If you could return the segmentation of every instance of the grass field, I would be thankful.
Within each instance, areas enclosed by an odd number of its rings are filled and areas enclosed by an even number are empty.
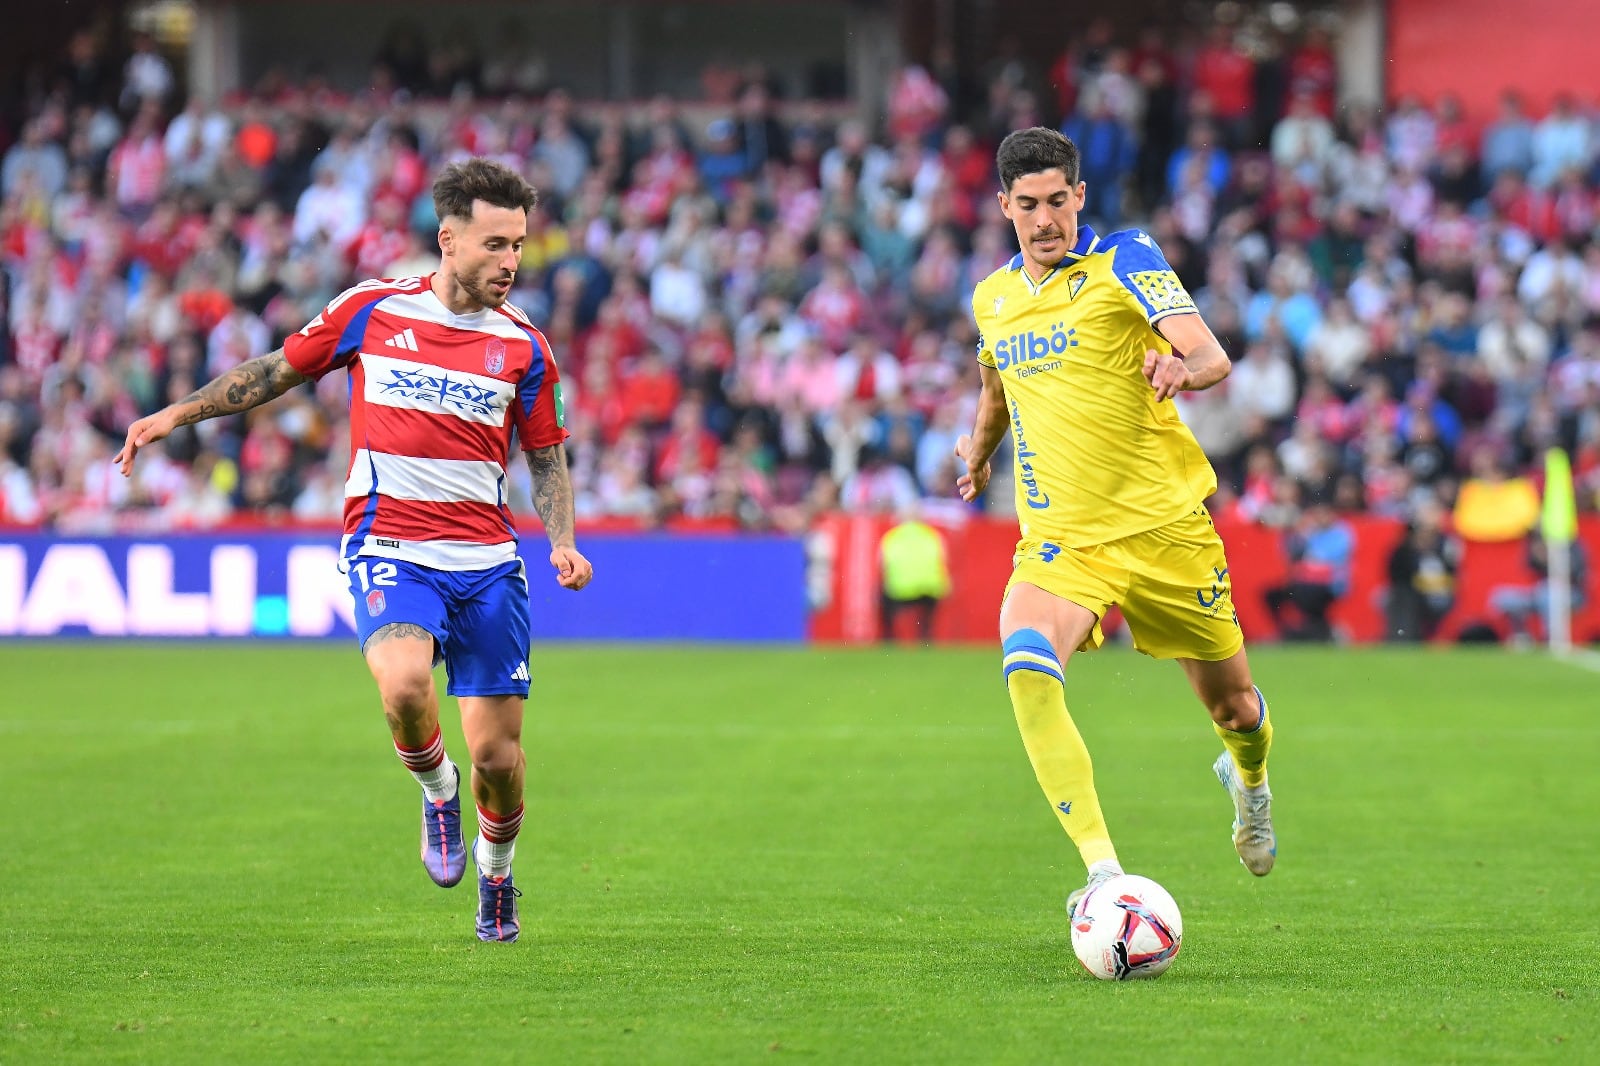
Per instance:
[[[1491,652],[1259,650],[1255,670],[1273,702],[1279,744],[1272,761],[1280,863],[1270,878],[1249,878],[1230,851],[1228,802],[1208,770],[1218,744],[1176,670],[1121,651],[1074,659],[1068,697],[1097,761],[1098,787],[1126,866],[1166,884],[1185,912],[1183,957],[1158,982],[1094,983],[1072,959],[1061,901],[1083,872],[1032,779],[1000,682],[996,650],[877,651],[555,647],[538,649],[527,741],[530,791],[516,878],[524,893],[521,943],[481,946],[472,936],[473,887],[433,888],[416,860],[416,790],[394,758],[361,661],[348,646],[108,646],[0,644],[0,734],[12,840],[0,865],[0,1062],[874,1062],[1600,1062],[1600,676],[1539,656]],[[448,700],[445,736],[458,760],[465,754]]]

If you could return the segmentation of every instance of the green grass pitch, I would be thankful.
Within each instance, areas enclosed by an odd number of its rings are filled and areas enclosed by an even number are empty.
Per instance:
[[[1125,865],[1165,884],[1184,909],[1183,955],[1159,981],[1115,986],[1090,980],[1072,958],[1061,901],[1083,870],[1034,783],[1000,682],[998,649],[816,650],[562,646],[538,648],[528,731],[529,807],[516,870],[524,894],[521,943],[482,946],[472,937],[473,886],[435,889],[417,861],[417,791],[393,756],[370,683],[353,648],[288,645],[140,646],[0,645],[0,731],[8,836],[0,866],[0,1062],[897,1062],[1600,1062],[1600,676],[1541,656],[1459,651],[1257,650],[1254,668],[1274,707],[1278,744],[1272,763],[1281,860],[1270,878],[1251,879],[1230,851],[1228,802],[1208,770],[1218,744],[1176,668],[1117,650],[1073,660],[1068,698],[1096,760],[1099,790]],[[466,756],[450,700],[445,733],[455,759]]]

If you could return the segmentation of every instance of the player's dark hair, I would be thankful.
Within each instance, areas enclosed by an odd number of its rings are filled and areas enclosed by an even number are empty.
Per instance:
[[[996,162],[1003,189],[1009,193],[1013,183],[1022,176],[1057,169],[1061,170],[1069,184],[1076,185],[1079,180],[1080,166],[1080,154],[1076,145],[1068,138],[1056,130],[1043,127],[1033,127],[1012,132],[1003,139],[997,151]]]
[[[473,158],[448,165],[439,175],[433,186],[433,199],[437,216],[441,221],[451,216],[470,220],[474,201],[481,201],[492,206],[531,212],[538,200],[537,191],[517,172],[499,163],[483,158]]]

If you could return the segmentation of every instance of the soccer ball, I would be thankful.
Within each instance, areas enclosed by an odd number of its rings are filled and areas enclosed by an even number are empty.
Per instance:
[[[1182,921],[1179,909],[1169,893],[1153,880],[1142,876],[1122,874],[1098,884],[1079,900],[1071,915],[1071,942],[1078,959],[1094,977],[1104,980],[1152,979],[1165,971],[1177,957],[1182,945]]]

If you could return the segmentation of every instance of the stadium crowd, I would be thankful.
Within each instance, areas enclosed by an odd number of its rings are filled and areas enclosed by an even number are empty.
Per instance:
[[[802,529],[819,512],[927,508],[955,515],[953,441],[970,426],[977,389],[971,286],[1014,254],[1014,238],[994,203],[993,145],[1009,129],[1037,124],[1060,126],[1082,147],[1088,221],[1102,231],[1137,224],[1152,233],[1236,362],[1223,386],[1181,398],[1182,412],[1221,474],[1213,510],[1287,528],[1327,511],[1396,514],[1424,528],[1473,526],[1472,501],[1525,500],[1547,445],[1568,447],[1586,510],[1600,497],[1600,124],[1574,99],[1529,115],[1510,91],[1494,121],[1474,127],[1451,99],[1401,99],[1381,111],[1337,100],[1330,40],[1314,29],[1275,48],[1246,50],[1226,28],[1181,53],[1153,30],[1131,43],[1094,23],[1045,71],[1007,53],[967,80],[941,54],[895,73],[882,121],[868,124],[782,93],[763,70],[707,69],[703,100],[594,104],[459,53],[378,57],[368,89],[355,95],[272,77],[234,100],[184,99],[172,67],[147,40],[114,65],[92,34],[76,37],[53,75],[34,84],[0,158],[0,523],[73,531],[210,526],[237,518],[333,523],[340,517],[347,450],[342,374],[245,416],[181,429],[124,481],[109,462],[128,423],[238,363],[272,349],[356,279],[428,273],[437,262],[429,179],[439,163],[478,153],[519,167],[540,190],[513,298],[549,336],[561,367],[580,520]],[[988,504],[1009,508],[1009,481],[998,477]],[[515,484],[511,506],[528,513],[526,484]]]

